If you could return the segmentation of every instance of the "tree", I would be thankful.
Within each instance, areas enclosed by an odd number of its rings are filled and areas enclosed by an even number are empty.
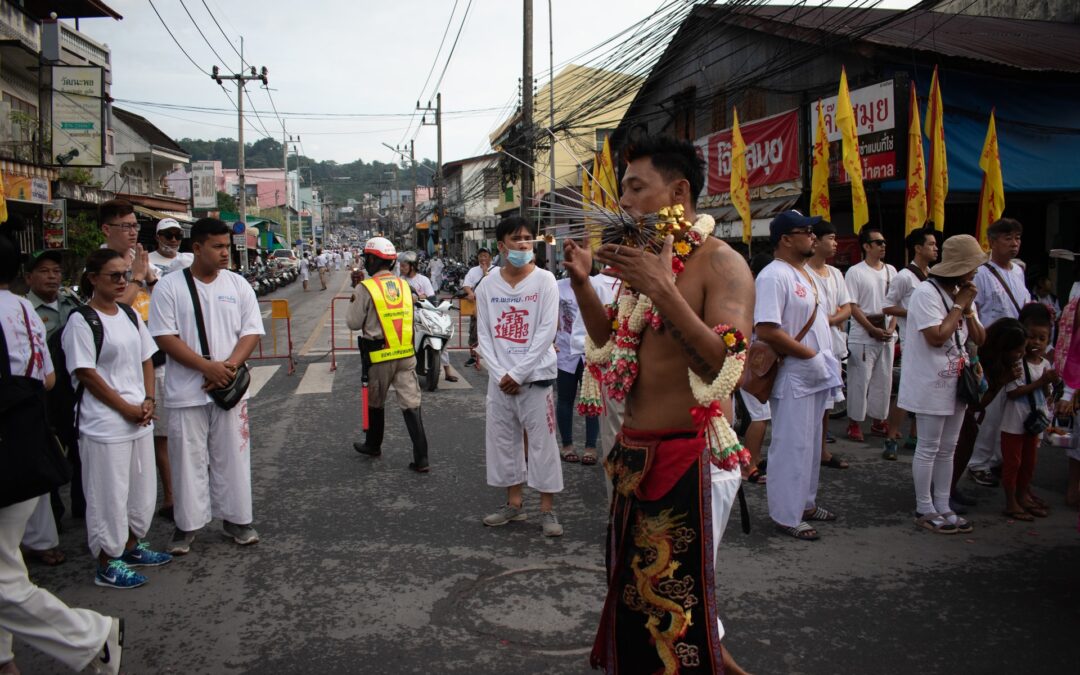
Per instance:
[[[217,191],[217,210],[232,213],[238,213],[238,206],[235,198],[223,191]]]

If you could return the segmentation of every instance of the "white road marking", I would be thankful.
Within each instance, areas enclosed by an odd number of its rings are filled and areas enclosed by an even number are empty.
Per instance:
[[[325,362],[317,362],[309,364],[298,387],[294,393],[298,395],[309,394],[323,394],[332,392],[334,374]]]
[[[262,318],[267,318],[271,315],[272,311],[272,308],[264,310],[261,314]]]
[[[275,373],[282,366],[278,365],[255,366],[250,369],[251,382],[249,388],[250,397],[254,398]]]

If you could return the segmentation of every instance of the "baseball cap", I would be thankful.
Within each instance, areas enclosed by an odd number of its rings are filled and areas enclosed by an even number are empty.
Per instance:
[[[820,222],[822,221],[822,217],[818,216],[809,217],[796,210],[789,210],[781,213],[774,218],[770,223],[770,239],[774,244],[779,241],[780,237],[796,229],[803,228],[811,229]]]
[[[50,249],[46,250],[40,251],[32,255],[26,271],[33,271],[42,261],[49,260],[61,265],[62,265],[62,255],[61,251],[54,249]]]
[[[156,227],[156,232],[158,233],[168,229],[182,229],[182,227],[178,221],[172,218],[163,218],[158,223]]]

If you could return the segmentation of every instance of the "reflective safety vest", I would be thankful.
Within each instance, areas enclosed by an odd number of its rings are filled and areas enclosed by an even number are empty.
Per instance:
[[[381,275],[362,281],[363,285],[371,295],[385,338],[385,349],[370,352],[370,360],[372,364],[398,359],[407,358],[414,355],[413,340],[413,314],[412,291],[406,282],[400,278],[390,275]]]

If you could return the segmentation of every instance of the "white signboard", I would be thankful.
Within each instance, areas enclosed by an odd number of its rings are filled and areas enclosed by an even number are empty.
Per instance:
[[[103,68],[94,66],[52,66],[52,139],[49,163],[65,166],[103,166],[104,144]]]
[[[192,196],[194,209],[217,209],[217,193],[215,181],[214,162],[210,161],[198,161],[192,163]]]
[[[893,79],[850,91],[852,108],[856,120],[860,155],[862,161],[864,181],[891,180],[900,177],[899,161],[896,145],[896,105]],[[849,182],[842,165],[841,133],[835,120],[837,96],[822,99],[826,132],[830,145],[830,182],[834,184]],[[818,104],[815,100],[809,107],[808,126],[811,138],[806,150],[812,155],[817,136],[817,124]]]

